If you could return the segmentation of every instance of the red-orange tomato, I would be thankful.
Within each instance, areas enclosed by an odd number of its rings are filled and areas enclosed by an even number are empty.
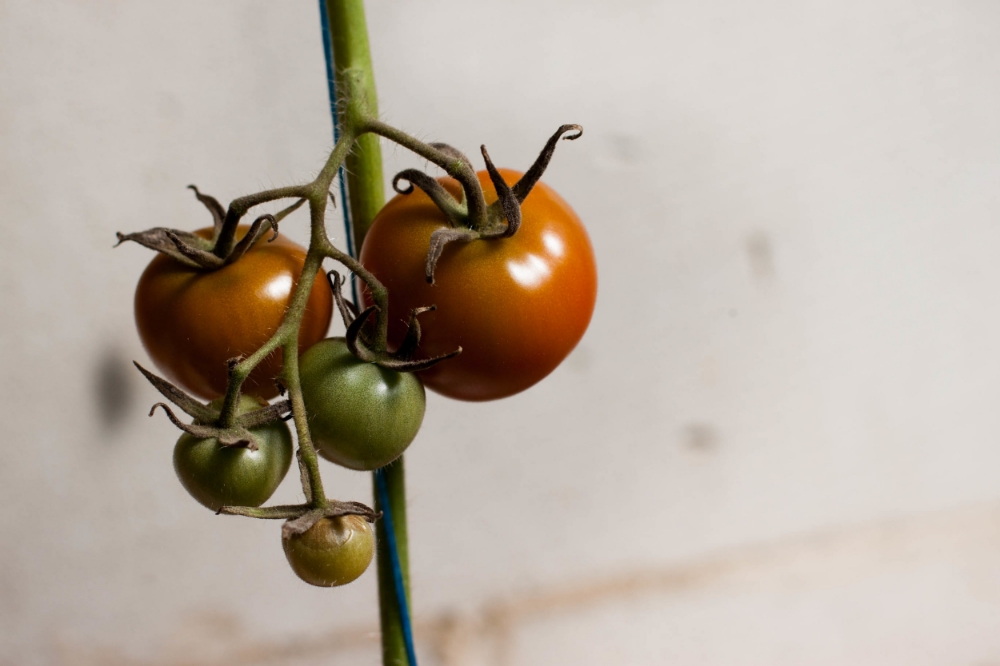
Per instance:
[[[438,310],[421,315],[422,333],[420,356],[431,357],[462,347],[464,352],[419,374],[428,388],[449,397],[476,402],[511,396],[535,384],[556,368],[580,341],[592,317],[597,291],[596,265],[591,243],[577,215],[561,197],[543,183],[538,183],[522,204],[522,224],[512,238],[448,244],[436,266],[434,286],[425,282],[424,267],[431,233],[447,224],[445,217],[422,190],[394,197],[377,215],[362,247],[361,262],[389,289],[390,347],[401,343],[411,308],[435,304]],[[484,171],[478,173],[488,204],[497,198],[488,174]],[[458,199],[461,194],[460,185],[450,178],[439,180]],[[505,169],[500,172],[509,185],[519,180],[521,173]]]
[[[265,233],[244,256],[228,266],[212,271],[194,269],[160,253],[152,260],[140,278],[135,295],[135,317],[140,337],[149,355],[160,370],[173,382],[202,398],[213,399],[224,394],[228,377],[227,360],[251,354],[266,342],[278,329],[303,266],[306,252],[302,247],[282,236],[269,243]],[[299,345],[302,351],[325,337],[332,316],[332,294],[324,276],[320,271],[312,288],[300,330]],[[244,384],[245,393],[269,400],[278,394],[274,381],[281,368],[281,356],[278,350],[258,365]],[[211,229],[203,229],[194,233],[211,238]],[[241,226],[236,237],[241,239],[249,227]]]

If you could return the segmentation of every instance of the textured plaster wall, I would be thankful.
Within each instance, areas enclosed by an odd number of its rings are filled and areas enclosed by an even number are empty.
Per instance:
[[[485,142],[496,162],[524,169],[553,129],[566,121],[585,125],[584,139],[560,146],[546,179],[572,202],[592,234],[602,274],[592,328],[572,357],[544,383],[506,402],[469,405],[431,397],[424,429],[408,455],[414,603],[424,664],[970,664],[1000,664],[1000,390],[1000,324],[996,294],[1000,279],[1000,5],[986,1],[562,2],[370,2],[369,21],[383,118],[426,139],[447,141],[472,154]],[[144,414],[157,397],[128,364],[146,358],[131,324],[132,288],[149,255],[137,246],[111,249],[115,231],[165,225],[191,229],[209,220],[185,187],[192,182],[222,199],[311,177],[332,145],[316,2],[36,2],[0,1],[0,408],[5,429],[0,467],[0,664],[377,664],[375,576],[336,591],[308,588],[286,568],[275,524],[214,516],[188,498],[171,471],[172,425]],[[331,495],[370,501],[368,477],[324,466]],[[386,145],[387,173],[422,163]],[[295,502],[300,492],[290,477],[274,499]],[[283,224],[282,232],[303,240],[305,219]]]

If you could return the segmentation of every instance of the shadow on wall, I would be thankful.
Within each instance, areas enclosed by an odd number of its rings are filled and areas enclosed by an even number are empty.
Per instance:
[[[119,430],[129,417],[134,405],[135,379],[132,363],[121,346],[116,344],[110,344],[98,356],[98,360],[93,371],[93,385],[94,405],[100,425],[105,432],[110,434]]]

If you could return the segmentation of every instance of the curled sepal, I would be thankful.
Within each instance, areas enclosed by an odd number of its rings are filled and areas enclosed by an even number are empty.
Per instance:
[[[220,202],[213,196],[202,194],[196,186],[192,184],[187,187],[194,191],[199,202],[206,206],[212,215],[213,219],[214,232],[213,236],[217,237],[222,227],[226,212]]]
[[[203,268],[207,267],[204,262],[215,265],[222,263],[216,256],[215,260],[204,258],[204,255],[215,256],[206,250],[211,246],[209,242],[193,234],[186,232],[159,227],[127,234],[117,233],[118,242],[116,246],[126,241],[131,241],[167,255],[187,265],[198,268]]]
[[[520,202],[515,196],[511,189],[503,179],[490,158],[485,145],[481,145],[481,150],[487,169],[490,178],[498,195],[498,202],[507,221],[506,227],[500,232],[487,234],[488,238],[504,238],[512,236],[517,232],[521,222]]]
[[[430,239],[430,245],[425,264],[425,279],[430,284],[434,284],[434,274],[437,263],[447,244],[455,241],[468,242],[475,240],[481,237],[480,233],[472,229],[464,228],[440,228],[433,232]]]
[[[230,264],[236,261],[242,257],[267,229],[273,230],[273,234],[269,241],[272,241],[278,237],[278,221],[275,216],[268,214],[259,216],[252,224],[250,228],[240,241],[234,246],[232,251],[224,261],[225,264]]]
[[[190,416],[202,423],[213,423],[220,415],[210,407],[203,404],[166,380],[155,375],[133,360],[134,365],[153,386],[165,397]]]
[[[169,419],[176,427],[193,436],[203,439],[214,438],[224,447],[244,447],[252,451],[258,450],[258,446],[253,435],[246,428],[238,426],[231,428],[221,428],[214,426],[197,423],[187,424],[179,420],[166,403],[155,403],[148,416],[153,416],[157,407],[162,407]]]
[[[365,362],[374,362],[380,359],[365,345],[363,340],[360,339],[363,327],[370,316],[378,310],[377,306],[371,306],[360,313],[356,319],[349,326],[345,334],[345,341],[350,352],[357,358]]]
[[[582,136],[583,130],[582,126],[574,124],[566,124],[561,126],[549,139],[531,167],[511,189],[518,202],[523,202],[545,171],[551,159],[559,139],[575,140]],[[564,137],[563,135],[572,130],[576,133]]]
[[[452,226],[462,225],[468,214],[467,207],[455,199],[441,184],[438,180],[423,172],[416,169],[407,169],[395,175],[392,181],[393,189],[398,193],[405,195],[412,193],[414,187],[418,187],[428,195],[436,206],[443,212]],[[408,182],[408,187],[400,187],[400,181]]]
[[[470,169],[475,170],[470,160],[466,155],[456,148],[448,144],[440,142],[434,142],[429,145],[442,153],[461,162]]]
[[[342,289],[344,281],[337,270],[332,270],[327,273],[327,278],[334,296],[334,300],[344,322],[345,328],[349,328],[351,324],[358,316],[358,310],[354,303],[343,298]]]
[[[418,347],[421,335],[421,329],[418,316],[426,312],[437,310],[435,305],[431,305],[426,307],[415,308],[411,311],[406,334],[395,355],[400,360],[409,361]]]
[[[378,364],[382,367],[402,372],[418,372],[427,369],[440,362],[456,356],[462,352],[460,345],[455,351],[428,359],[416,361],[411,360],[419,344],[421,333],[421,329],[418,318],[423,313],[436,310],[436,306],[432,305],[427,307],[415,308],[411,312],[407,333],[395,354],[387,359],[380,360]]]
[[[451,352],[431,358],[416,361],[393,358],[378,361],[378,366],[402,372],[419,372],[427,369],[443,361],[454,357],[462,353],[462,347],[460,346]]]
[[[283,419],[286,414],[291,413],[291,401],[286,399],[246,413],[237,416],[236,421],[236,425],[246,428],[257,428]]]

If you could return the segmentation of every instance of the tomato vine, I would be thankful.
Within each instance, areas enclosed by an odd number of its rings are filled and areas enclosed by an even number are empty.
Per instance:
[[[390,292],[372,269],[332,243],[324,223],[328,206],[336,200],[330,189],[339,171],[347,165],[354,240],[359,247],[382,202],[379,138],[390,140],[440,167],[453,181],[440,181],[411,168],[393,178],[393,186],[403,196],[419,188],[434,203],[445,223],[425,238],[416,279],[427,289],[449,243],[498,243],[519,234],[523,205],[544,171],[560,138],[577,139],[583,132],[578,125],[561,125],[525,174],[500,173],[482,146],[486,172],[477,174],[468,157],[445,143],[426,143],[379,120],[361,1],[325,1],[323,18],[336,25],[332,47],[338,61],[335,76],[339,92],[337,139],[321,171],[308,183],[272,189],[234,199],[226,206],[191,186],[213,217],[213,227],[196,233],[159,227],[118,236],[160,252],[154,263],[183,268],[186,280],[205,281],[237,267],[246,266],[279,236],[279,223],[302,206],[307,206],[311,232],[282,316],[265,342],[226,362],[225,383],[202,381],[195,393],[217,399],[206,405],[171,382],[139,366],[141,372],[159,392],[194,421],[186,424],[160,402],[171,421],[184,432],[175,457],[179,477],[195,499],[222,514],[285,520],[281,536],[292,567],[308,583],[336,586],[359,576],[371,558],[371,528],[383,509],[395,529],[386,541],[394,545],[384,559],[379,545],[384,660],[388,663],[400,654],[396,627],[409,625],[405,610],[407,576],[402,464],[376,472],[376,507],[327,497],[320,471],[318,445],[326,457],[354,469],[378,469],[398,458],[419,429],[424,407],[423,386],[418,378],[399,374],[425,371],[462,353],[460,346],[439,349],[430,358],[415,358],[421,338],[420,316],[433,310],[434,303],[406,300],[405,312],[390,312]],[[326,259],[340,263],[364,283],[367,308],[361,310],[342,299],[340,275],[331,271],[332,297],[348,329],[345,338],[319,341],[311,333],[308,351],[303,348],[302,328],[328,290],[316,280]],[[554,289],[580,284],[585,292],[566,343],[530,377],[489,397],[503,397],[533,384],[559,363],[587,328],[596,290],[596,270],[588,241],[581,227],[584,267]],[[297,459],[305,502],[296,505],[262,506],[289,467],[287,420],[292,419],[298,442]],[[284,397],[271,405],[250,395],[272,397],[259,370],[280,357],[277,388]],[[259,215],[249,226],[240,224],[255,207],[280,200],[288,203],[279,213]],[[137,291],[137,310],[160,312],[164,306],[146,303],[152,296]],[[409,322],[390,340],[390,316]],[[205,308],[190,308],[185,317],[206,317]],[[551,201],[542,185],[533,201]],[[204,335],[218,335],[219,322],[213,321]],[[392,558],[393,581],[382,577]],[[261,447],[274,461],[262,463]],[[212,486],[213,474],[225,488]],[[238,497],[243,505],[225,503]],[[247,278],[227,280],[238,285]],[[227,342],[222,349],[240,348]]]

